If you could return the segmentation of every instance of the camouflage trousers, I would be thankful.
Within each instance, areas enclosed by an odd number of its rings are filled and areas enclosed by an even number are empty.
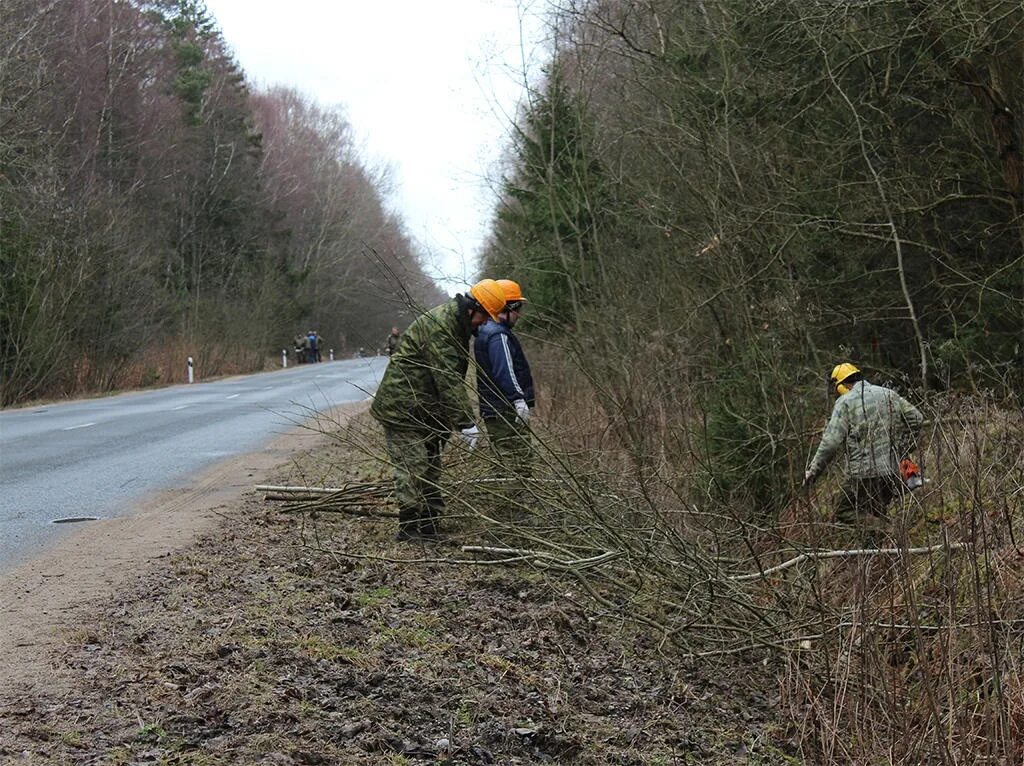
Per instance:
[[[399,528],[407,532],[432,534],[436,532],[436,524],[445,507],[440,488],[442,469],[442,452],[450,435],[448,431],[392,429],[384,427],[385,448],[393,470],[396,503],[399,510]]]
[[[835,498],[835,516],[839,522],[852,525],[878,525],[879,521],[888,520],[887,510],[891,503],[903,493],[903,483],[897,476],[884,476],[882,477],[858,478],[848,477]]]
[[[532,475],[536,456],[529,427],[513,416],[509,418],[486,418],[484,424],[492,451],[495,457],[494,478],[503,480],[498,491],[512,504],[521,503],[526,489],[526,482]]]

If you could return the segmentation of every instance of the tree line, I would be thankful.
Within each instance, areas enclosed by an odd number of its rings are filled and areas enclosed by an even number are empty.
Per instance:
[[[550,16],[553,55],[520,114],[507,156],[484,271],[517,279],[530,303],[518,329],[537,350],[539,434],[554,481],[535,485],[525,543],[506,546],[628,562],[568,580],[588,587],[599,615],[633,620],[698,663],[732,655],[775,668],[789,747],[814,763],[946,763],[1021,759],[1018,561],[1022,496],[1021,391],[1024,380],[1024,8],[1018,0],[555,0]],[[865,544],[863,530],[835,523],[835,474],[808,491],[800,483],[836,396],[826,381],[833,366],[846,360],[915,403],[929,421],[912,453],[932,483],[892,509],[880,544]]]
[[[827,0],[697,0],[691,3],[569,0],[555,4],[551,18],[553,52],[544,76],[521,113],[507,157],[492,234],[484,256],[485,272],[516,275],[531,301],[535,328],[554,335],[604,410],[605,422],[642,467],[672,453],[705,467],[704,485],[763,510],[781,507],[803,467],[811,420],[827,409],[825,378],[833,364],[849,359],[916,395],[948,389],[1018,395],[1024,367],[1024,171],[1022,164],[1024,11],[1015,0],[838,3]]]
[[[299,331],[315,328],[337,351],[378,344],[414,303],[433,304],[441,295],[425,274],[401,219],[386,206],[387,173],[361,160],[345,116],[285,87],[253,92],[200,0],[53,0],[6,0],[0,22],[0,403],[172,379],[187,351],[207,373],[258,369]]]

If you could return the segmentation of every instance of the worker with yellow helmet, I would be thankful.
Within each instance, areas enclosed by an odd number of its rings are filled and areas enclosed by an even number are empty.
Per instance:
[[[398,539],[404,541],[437,539],[437,523],[444,506],[439,485],[442,467],[441,454],[452,431],[459,431],[468,446],[473,447],[479,435],[472,413],[465,380],[469,357],[468,341],[488,318],[496,319],[506,303],[502,289],[492,278],[476,282],[466,295],[461,294],[421,315],[400,335],[370,409],[371,414],[383,426],[386,450],[393,469],[399,517]]]
[[[846,453],[846,477],[836,501],[835,515],[840,522],[850,523],[885,519],[887,506],[904,490],[899,467],[900,461],[910,450],[924,418],[912,404],[891,389],[868,382],[858,368],[848,361],[835,366],[828,379],[837,399],[818,448],[804,477],[804,486],[811,485],[840,450]]]

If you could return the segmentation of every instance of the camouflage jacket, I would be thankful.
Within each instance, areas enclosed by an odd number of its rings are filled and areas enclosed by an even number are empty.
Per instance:
[[[811,474],[817,477],[841,448],[845,447],[847,462],[847,475],[852,478],[869,478],[897,474],[899,460],[909,452],[913,445],[914,438],[923,421],[923,416],[914,406],[890,389],[860,380],[852,386],[849,392],[838,398],[810,467]]]
[[[469,362],[468,342],[473,332],[467,312],[467,301],[461,294],[453,299],[432,309],[417,318],[401,335],[375,396],[370,412],[383,425],[398,429],[452,430],[472,425],[473,421],[465,378]]]

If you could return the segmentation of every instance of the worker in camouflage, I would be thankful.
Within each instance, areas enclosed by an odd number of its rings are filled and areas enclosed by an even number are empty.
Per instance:
[[[870,524],[886,517],[886,509],[905,489],[899,470],[900,460],[908,454],[923,423],[923,416],[914,406],[891,389],[869,383],[858,369],[848,362],[835,366],[829,380],[838,397],[818,448],[804,477],[804,486],[810,485],[822,473],[829,462],[841,449],[845,449],[847,464],[845,480],[836,501],[835,516],[842,523],[866,522]]]
[[[459,430],[468,447],[474,447],[480,432],[474,422],[465,381],[469,357],[468,343],[475,330],[489,317],[496,319],[505,302],[502,290],[494,280],[483,280],[472,287],[468,294],[460,295],[420,316],[402,333],[371,406],[370,413],[383,426],[387,453],[393,468],[396,500],[399,511],[399,540],[437,539],[437,521],[443,511],[440,483],[442,469],[441,454],[452,431]]]

